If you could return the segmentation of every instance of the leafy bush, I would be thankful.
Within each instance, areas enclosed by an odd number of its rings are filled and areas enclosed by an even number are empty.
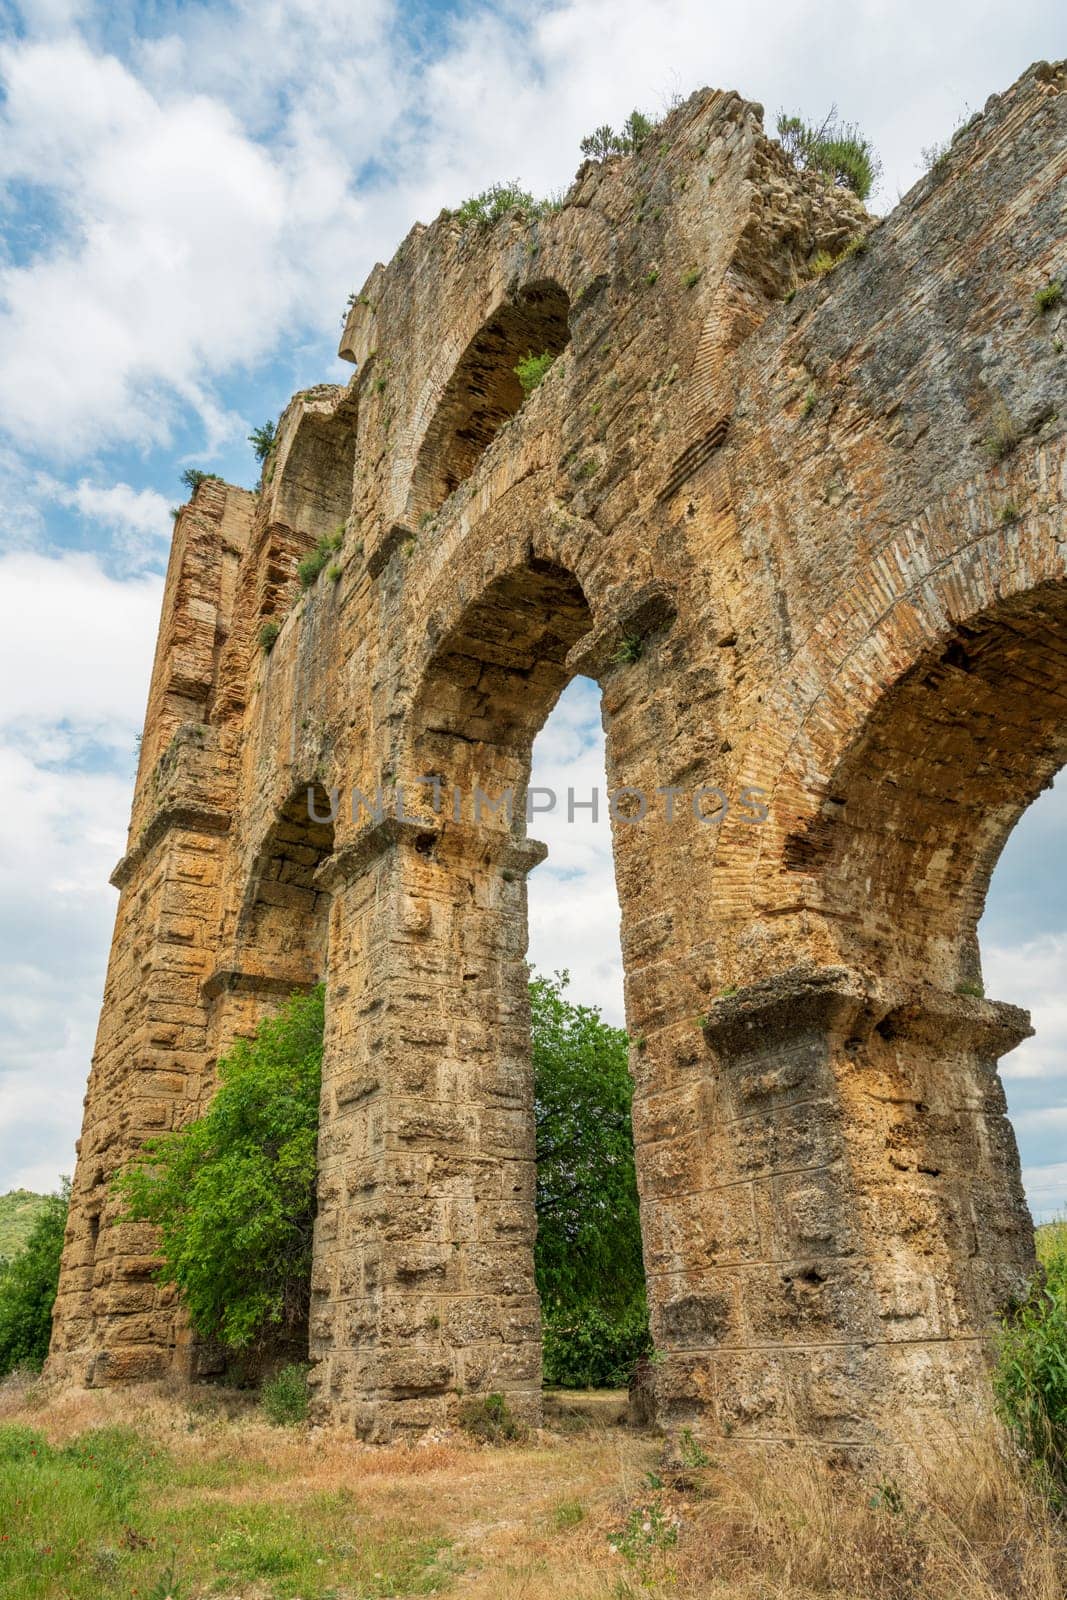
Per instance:
[[[281,1368],[262,1383],[260,1391],[260,1402],[268,1420],[277,1425],[293,1425],[306,1421],[308,1414],[308,1370],[305,1366],[290,1364]]]
[[[277,440],[277,432],[275,420],[268,420],[262,425],[253,429],[248,438],[253,447],[257,460],[264,462],[273,448]]]
[[[460,1426],[473,1437],[483,1442],[496,1445],[525,1440],[528,1431],[524,1424],[514,1416],[503,1394],[491,1393],[482,1397],[473,1397],[463,1402],[459,1409]]]
[[[542,1307],[545,1381],[565,1387],[626,1385],[636,1361],[650,1350],[631,1121],[632,1082],[629,1071],[627,1034],[605,1023],[595,1008],[572,1004],[563,995],[569,976],[563,973],[530,981],[537,1163],[535,1270]]]
[[[331,534],[320,537],[312,551],[298,563],[297,573],[302,589],[307,590],[314,584],[319,575],[330,562],[330,558],[343,544],[344,530],[342,526]]]
[[[543,1369],[545,1383],[564,1388],[617,1388],[626,1386],[638,1361],[650,1354],[652,1346],[646,1305],[642,1301],[621,1314],[609,1315],[594,1305],[547,1313],[543,1321]]]
[[[583,154],[594,159],[601,160],[612,156],[634,153],[655,130],[657,123],[635,108],[623,125],[622,131],[617,133],[610,125],[601,125],[591,134],[582,138],[580,148]]]
[[[1067,1238],[1056,1232],[1043,1247],[1043,1283],[1039,1276],[1026,1303],[1008,1318],[1002,1331],[994,1386],[999,1409],[1018,1446],[1045,1493],[1056,1507],[1067,1510]]]
[[[541,382],[556,358],[552,352],[546,351],[536,356],[528,351],[525,357],[521,358],[514,369],[522,387],[524,394],[528,396]]]
[[[309,1297],[325,996],[321,985],[308,996],[294,996],[278,1015],[262,1022],[253,1040],[238,1039],[219,1064],[219,1089],[207,1113],[191,1125],[146,1143],[138,1160],[115,1180],[128,1219],[151,1222],[159,1227],[160,1279],[176,1286],[197,1332],[238,1352],[261,1348],[276,1337],[301,1337],[306,1327]]]
[[[25,1245],[4,1267],[0,1276],[0,1375],[7,1374],[17,1367],[24,1366],[39,1370],[47,1356],[51,1332],[51,1315],[58,1284],[60,1262],[69,1203],[69,1184],[65,1179],[61,1192],[47,1197],[29,1233]]]
[[[817,171],[829,178],[836,186],[849,188],[862,200],[867,200],[881,172],[881,165],[869,140],[863,136],[854,124],[838,124],[836,107],[832,106],[822,124],[817,126],[806,123],[800,116],[779,112],[775,128],[782,147],[798,169]]]
[[[494,184],[478,195],[467,199],[451,216],[464,227],[471,226],[488,227],[515,211],[523,212],[533,219],[540,216],[545,208],[533,195],[523,189],[517,181]]]
[[[269,619],[262,624],[259,633],[259,642],[264,653],[269,653],[273,647],[281,631],[281,624],[275,619]]]
[[[186,468],[181,475],[181,482],[189,491],[192,496],[204,481],[222,481],[218,474],[208,472],[194,468]]]

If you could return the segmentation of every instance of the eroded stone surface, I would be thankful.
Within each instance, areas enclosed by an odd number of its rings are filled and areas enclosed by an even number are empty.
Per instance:
[[[1065,760],[1063,309],[1038,314],[1033,293],[1064,270],[1065,72],[1041,64],[985,108],[937,169],[876,227],[852,198],[794,170],[762,133],[760,109],[731,94],[696,94],[635,157],[585,165],[559,212],[465,231],[446,217],[414,230],[353,304],[340,349],[358,368],[348,388],[321,387],[293,399],[258,494],[206,481],[177,522],[100,1031],[89,1087],[53,1341],[52,1369],[99,1383],[204,1367],[171,1296],[154,1283],[151,1230],[111,1224],[110,1177],[147,1136],[196,1116],[210,1097],[217,1053],[289,991],[328,978],[311,1343],[317,1413],[377,1438],[446,1421],[461,1394],[502,1390],[531,1421],[540,1415],[539,1323],[532,1268],[534,1157],[526,984],[525,876],[543,852],[500,812],[471,817],[471,794],[524,786],[533,737],[575,671],[601,682],[610,782],[654,797],[646,819],[613,830],[636,1091],[634,1120],[661,1415],[710,1437],[868,1443],[953,1414],[975,1393],[991,1318],[1027,1281],[1033,1245],[996,1062],[1029,1028],[1023,1013],[980,997],[976,927],[990,873],[1013,822]],[[734,804],[717,827],[696,820],[687,797],[700,786],[764,791],[767,821]],[[401,781],[415,817],[350,811],[351,794]],[[541,348],[560,353],[545,380],[521,406],[514,361]],[[295,564],[337,529],[336,565],[300,595]],[[869,231],[867,247],[815,279],[808,263]],[[444,782],[442,813],[429,809],[431,774]],[[282,627],[268,654],[259,633],[271,619]],[[682,792],[669,822],[662,789]]]

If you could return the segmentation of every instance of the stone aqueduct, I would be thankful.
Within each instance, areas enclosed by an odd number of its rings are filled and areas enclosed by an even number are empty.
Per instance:
[[[762,131],[761,109],[731,93],[696,93],[636,156],[585,165],[557,212],[465,230],[446,215],[412,232],[353,304],[341,345],[355,378],[294,397],[256,494],[208,480],[177,518],[98,1043],[90,1078],[50,1360],[53,1372],[96,1385],[196,1370],[201,1357],[154,1270],[152,1233],[114,1219],[110,1178],[142,1141],[204,1108],[218,1052],[290,992],[327,978],[327,1026],[310,1341],[316,1414],[376,1439],[446,1420],[458,1394],[500,1391],[530,1420],[540,1408],[539,1312],[532,1267],[534,1171],[526,980],[526,873],[543,855],[518,817],[437,814],[309,820],[305,796],[437,775],[466,791],[524,785],[534,736],[573,674],[599,680],[611,787],[764,789],[769,820],[700,824],[685,807],[614,825],[642,1219],[663,1420],[714,1438],[867,1442],[957,1410],[977,1391],[990,1321],[1032,1271],[1032,1236],[996,1062],[1030,1030],[1024,1012],[981,996],[976,928],[990,874],[1011,827],[1067,756],[1064,315],[1033,297],[1066,269],[1067,72],[1039,63],[957,137],[948,156],[876,227],[851,197],[795,170]],[[337,566],[301,597],[294,567],[315,541],[343,527]],[[559,352],[546,380],[525,401],[512,369],[527,350]],[[819,276],[810,264],[870,230],[867,245]],[[270,618],[282,626],[269,653],[259,639]]]

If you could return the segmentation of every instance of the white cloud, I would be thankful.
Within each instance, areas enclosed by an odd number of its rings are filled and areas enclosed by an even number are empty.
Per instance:
[[[1067,932],[1044,935],[1012,947],[1000,945],[983,946],[982,957],[986,993],[993,999],[1008,1001],[1029,1010],[1036,1033],[1003,1059],[1001,1071],[1006,1081],[1029,1079],[1067,1079]],[[1063,913],[1067,922],[1067,908]]]
[[[166,558],[174,526],[169,504],[162,495],[151,489],[138,490],[125,483],[100,485],[83,478],[73,487],[43,474],[38,483],[39,492],[62,505],[72,508],[112,538],[112,548],[124,556],[128,564],[137,568]]]
[[[0,708],[0,793],[3,797],[0,855],[0,1189],[18,1184],[51,1189],[60,1170],[71,1170],[116,899],[107,877],[124,847],[129,814],[135,733],[143,716],[162,585],[156,576],[121,582],[107,576],[90,555],[47,556],[19,550],[0,556],[0,678],[6,688]]]
[[[226,105],[199,95],[157,100],[115,59],[94,54],[78,41],[9,46],[0,56],[5,92],[1,165],[7,176],[48,186],[63,206],[67,230],[50,256],[0,269],[0,403],[13,439],[57,457],[73,456],[117,439],[148,445],[166,441],[180,402],[194,407],[218,433],[220,412],[209,385],[220,372],[262,357],[321,281],[320,256],[339,217],[354,224],[360,207],[346,192],[343,171],[325,162],[319,171],[287,164],[244,135]]]
[[[606,1019],[621,1027],[624,1019],[618,900],[615,885],[598,688],[586,680],[576,680],[567,688],[535,743],[530,785],[551,791],[556,800],[553,811],[532,818],[529,833],[548,844],[549,856],[529,877],[529,960],[540,971],[570,970],[574,999],[600,1006]],[[598,797],[598,815],[595,821],[587,805],[596,790]],[[573,821],[568,820],[568,791],[574,791]],[[535,797],[537,805],[547,804],[547,797]]]
[[[476,5],[453,17],[381,0],[354,8],[344,0],[183,7],[168,35],[132,42],[126,62],[91,48],[76,30],[59,26],[70,8],[52,0],[45,30],[0,51],[0,175],[45,190],[62,209],[63,229],[34,261],[0,270],[0,399],[12,437],[55,458],[71,458],[110,441],[165,443],[183,407],[200,415],[212,450],[242,427],[215,392],[219,382],[305,332],[332,336],[346,294],[415,221],[502,176],[518,175],[541,190],[565,186],[577,165],[579,136],[604,119],[619,122],[636,103],[658,110],[666,94],[708,83],[814,114],[836,99],[844,116],[860,118],[886,157],[888,196],[915,180],[920,146],[948,134],[964,103],[979,104],[1046,48],[1054,13],[1048,0],[1023,0],[1014,9],[908,5],[790,5],[762,0],[747,8],[691,0],[568,0],[561,4]]]
[[[162,579],[153,575],[122,583],[105,575],[94,556],[78,553],[55,558],[18,550],[0,557],[0,680],[6,685],[0,713],[0,732],[24,734],[56,723],[73,730],[82,738],[113,743],[121,737],[130,745],[143,717],[162,594]]]

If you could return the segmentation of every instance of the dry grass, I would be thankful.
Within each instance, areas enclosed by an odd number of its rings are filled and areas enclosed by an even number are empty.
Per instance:
[[[794,1454],[776,1460],[736,1453],[728,1460],[673,1473],[661,1467],[661,1442],[619,1425],[624,1410],[617,1396],[556,1399],[547,1407],[552,1429],[521,1446],[488,1449],[451,1436],[411,1446],[369,1448],[340,1433],[271,1427],[246,1396],[208,1390],[195,1402],[163,1387],[125,1391],[62,1391],[13,1380],[0,1388],[0,1426],[30,1426],[58,1447],[101,1427],[132,1429],[159,1453],[128,1517],[147,1545],[98,1549],[86,1535],[58,1573],[3,1592],[34,1597],[150,1594],[166,1565],[173,1565],[178,1600],[223,1594],[250,1600],[352,1600],[440,1592],[482,1600],[635,1600],[640,1596],[751,1600],[1062,1600],[1067,1582],[1065,1533],[1022,1480],[1001,1437],[992,1427],[978,1439],[928,1442],[891,1483]],[[93,1588],[93,1563],[106,1559],[108,1570]]]

